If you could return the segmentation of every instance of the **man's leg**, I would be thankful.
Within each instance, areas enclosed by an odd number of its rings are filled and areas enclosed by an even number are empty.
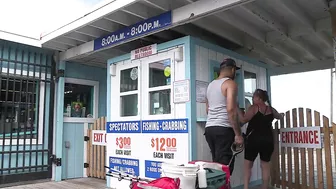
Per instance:
[[[214,129],[210,127],[206,128],[205,129],[205,138],[207,142],[211,152],[212,157],[212,161],[215,161],[215,141],[216,133],[212,131]]]
[[[216,134],[215,149],[216,154],[215,154],[217,162],[225,165],[229,165],[230,170],[230,174],[232,175],[234,168],[234,164],[235,160],[233,157],[233,153],[231,149],[231,145],[233,144],[235,135],[234,136],[234,132],[232,128],[222,128],[221,132],[218,132],[217,136]]]

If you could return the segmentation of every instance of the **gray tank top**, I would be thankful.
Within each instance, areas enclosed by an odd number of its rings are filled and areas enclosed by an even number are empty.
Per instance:
[[[227,111],[226,106],[227,106],[226,101],[226,97],[222,94],[221,87],[223,83],[224,82],[230,78],[223,78],[221,79],[212,81],[208,86],[207,91],[207,98],[209,107],[208,112],[207,118],[206,127],[217,126],[228,127],[232,127],[229,120]]]

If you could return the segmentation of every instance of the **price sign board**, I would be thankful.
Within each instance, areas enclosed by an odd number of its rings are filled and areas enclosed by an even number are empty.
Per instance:
[[[161,173],[161,166],[162,162],[178,164],[183,164],[189,162],[189,128],[188,119],[172,119],[168,120],[148,120],[124,122],[107,122],[107,153],[110,159],[110,167],[122,171],[126,171],[130,174],[134,174],[141,177],[154,178],[159,178]]]
[[[136,133],[141,133],[140,122],[141,121],[128,121],[124,122],[109,122],[108,121],[106,130],[107,134],[112,133],[113,133],[113,137],[109,137],[109,135],[107,135],[107,143],[108,143],[107,147],[113,147],[113,153],[111,154],[118,155],[129,157],[132,155],[132,150],[135,148],[133,147],[137,144],[132,144],[132,140],[134,137]]]

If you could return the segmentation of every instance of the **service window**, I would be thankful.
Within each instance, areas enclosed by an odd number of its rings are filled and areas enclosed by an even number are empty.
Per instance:
[[[257,74],[252,72],[246,71],[244,71],[244,90],[245,108],[248,109],[253,103],[252,99],[253,95],[253,94],[257,87]]]
[[[140,86],[141,76],[140,69],[141,71],[141,66],[137,60],[132,62],[124,63],[120,63],[116,65],[116,77],[112,76],[112,80],[117,79],[115,84],[111,87],[112,91],[111,101],[113,105],[111,104],[114,110],[112,111],[117,111],[115,115],[123,120],[131,119],[135,118],[138,119],[140,115],[139,107],[140,97]]]
[[[212,80],[214,80],[218,78],[219,76],[220,70],[219,66],[217,67],[212,68],[214,69],[213,72],[213,76]]]
[[[214,66],[213,69],[213,73],[211,73],[211,81],[217,79],[219,77],[220,71],[219,64],[218,66]],[[241,72],[241,70],[236,70],[235,81],[239,84],[240,84],[240,80],[239,79]]]
[[[158,61],[157,62],[149,63],[149,80],[148,84],[149,90],[149,115],[168,114],[172,113],[171,112],[171,62],[172,61],[169,59]]]
[[[168,120],[173,115],[172,88],[174,77],[174,52],[165,52],[145,58],[120,62],[111,67],[111,70],[115,69],[114,74],[111,74],[111,108],[112,106],[111,115],[112,119],[117,119],[125,121],[130,120],[140,120],[158,118],[163,119],[167,118]],[[117,90],[115,86],[120,86]]]
[[[98,112],[98,92],[99,82],[79,79],[69,78],[65,78],[64,95],[64,114],[63,112],[65,122],[70,122],[83,121],[83,118],[87,118],[92,119],[97,117]]]
[[[143,67],[143,71],[142,73],[144,79],[142,83],[142,94],[143,98],[142,100],[143,104],[142,111],[143,112],[142,117],[144,119],[150,119],[155,117],[164,118],[169,118],[173,113],[172,88],[174,80],[174,57],[172,52],[165,52],[167,53],[162,53],[144,59],[142,63]]]
[[[67,117],[88,118],[92,118],[93,116],[93,98],[94,88],[93,86],[76,84],[72,83],[65,83],[64,102],[64,109],[65,111],[64,116]]]
[[[121,70],[120,75],[120,105],[121,103],[120,110],[120,115],[121,117],[132,116],[137,116],[138,114],[138,72],[139,68],[137,67],[132,67],[134,68],[130,68],[123,70]]]

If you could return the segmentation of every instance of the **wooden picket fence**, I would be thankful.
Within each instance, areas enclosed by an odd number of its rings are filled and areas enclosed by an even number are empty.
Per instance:
[[[87,176],[90,177],[102,179],[106,179],[106,171],[104,167],[106,162],[106,146],[104,146],[92,145],[92,140],[93,140],[91,136],[92,132],[92,130],[105,130],[106,126],[106,119],[105,117],[101,117],[94,122],[88,130],[87,135],[89,136],[89,140],[87,143],[87,162],[89,163],[89,167],[87,169]]]
[[[315,188],[322,189],[332,189],[336,188],[336,160],[335,156],[336,152],[336,125],[334,124],[331,126],[328,118],[324,116],[321,117],[320,113],[316,111],[312,112],[312,109],[297,108],[299,109],[293,109],[285,113],[285,118],[275,123],[274,132],[275,146],[275,150],[272,158],[271,183],[273,187],[285,189],[298,189],[302,188],[315,189]],[[280,147],[280,135],[279,128],[304,127],[314,127],[321,127],[321,134],[323,134],[323,142],[324,144],[322,149],[308,149],[302,148]]]

